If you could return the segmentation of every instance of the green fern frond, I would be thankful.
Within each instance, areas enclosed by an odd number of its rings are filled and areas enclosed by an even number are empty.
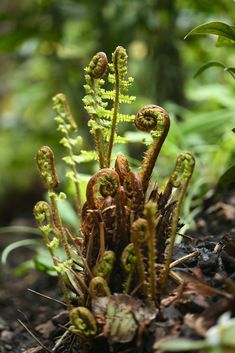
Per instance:
[[[74,156],[74,159],[78,164],[81,163],[93,161],[97,161],[98,159],[98,155],[96,151],[91,151],[81,150],[80,154],[76,156]]]

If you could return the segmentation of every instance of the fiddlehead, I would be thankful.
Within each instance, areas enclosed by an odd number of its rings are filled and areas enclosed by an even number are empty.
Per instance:
[[[120,180],[121,185],[123,185],[124,181],[131,170],[130,169],[129,164],[127,159],[124,155],[120,154],[119,154],[116,159],[115,164],[115,171],[118,173]]]
[[[48,235],[53,229],[54,226],[52,212],[50,205],[47,202],[43,201],[39,201],[34,207],[33,213],[39,229],[43,232],[43,233]]]
[[[41,231],[43,236],[44,242],[50,253],[55,269],[57,270],[58,262],[55,256],[55,252],[59,245],[59,240],[57,236],[52,213],[51,206],[47,202],[43,201],[39,201],[35,206],[33,211],[35,219],[38,225],[38,227]],[[58,270],[57,273],[61,289],[63,293],[68,309],[71,305],[70,300],[70,295],[68,290],[66,286],[65,280],[61,273]],[[49,237],[50,233],[55,233],[56,235],[50,242]]]
[[[54,228],[59,238],[60,242],[64,249],[68,258],[68,259],[72,259],[71,251],[68,242],[66,233],[62,223],[57,204],[57,196],[53,190],[57,185],[58,187],[59,182],[56,171],[53,151],[47,146],[42,146],[38,151],[36,157],[38,167],[40,174],[43,179],[44,183],[48,190],[48,195],[50,199],[54,222],[55,226]]]
[[[128,294],[130,289],[131,284],[133,277],[134,272],[136,265],[137,260],[135,250],[133,243],[129,243],[124,249],[121,256],[121,263],[124,269],[127,274],[127,279],[124,288],[124,292]]]
[[[169,243],[167,251],[166,260],[165,264],[161,278],[161,285],[163,289],[165,289],[169,273],[171,261],[172,261],[174,245],[177,231],[177,227],[180,214],[181,208],[186,192],[187,188],[193,172],[195,164],[195,159],[190,153],[186,152],[182,152],[177,158],[175,168],[170,178],[172,185],[179,190],[178,194],[178,198],[176,202],[176,206],[172,220],[171,231],[169,235]]]
[[[87,74],[88,74],[94,79],[98,79],[102,77],[106,73],[108,66],[108,60],[106,54],[103,52],[99,52],[94,56],[93,57],[86,70]]]
[[[138,173],[130,172],[125,177],[123,185],[127,196],[130,201],[130,209],[134,211],[135,212],[135,216],[143,211],[144,199],[144,194],[143,192],[141,179]]]
[[[99,276],[96,276],[90,281],[89,286],[89,293],[91,297],[92,298],[103,297],[111,295],[111,294],[110,290],[106,281],[103,277]]]
[[[167,135],[170,125],[170,121],[168,113],[162,108],[158,106],[154,105],[147,105],[141,109],[137,112],[135,120],[135,124],[138,129],[142,131],[151,132],[152,136],[154,140],[152,144],[149,148],[144,157],[144,159],[141,165],[141,169],[140,174],[143,186],[144,194],[147,190],[148,186],[151,175],[162,145]]]
[[[108,282],[111,273],[113,269],[114,263],[116,259],[115,253],[114,252],[110,250],[106,250],[103,255],[100,259],[97,265],[96,264],[92,271],[94,275],[95,276],[99,276],[105,278]]]
[[[145,273],[144,259],[142,254],[141,249],[147,242],[149,236],[148,231],[148,224],[145,218],[139,218],[132,224],[131,231],[131,239],[134,246],[135,253],[137,261],[137,268],[139,276],[139,283],[142,288],[143,286],[143,291],[145,296],[147,297],[148,292]]]
[[[116,194],[118,190],[120,185],[119,178],[118,174],[112,169],[110,168],[104,168],[99,171],[94,175],[91,177],[88,183],[86,192],[87,202],[87,207],[91,209],[98,209],[102,207],[102,200],[100,199],[104,199],[109,196],[114,197]]]
[[[47,189],[50,190],[58,186],[59,182],[59,180],[56,171],[55,165],[54,154],[52,150],[47,146],[42,146],[38,151],[36,155],[36,159],[39,172]]]
[[[90,310],[85,307],[76,307],[76,308],[71,309],[69,314],[71,319],[72,325],[70,328],[70,331],[86,337],[93,336],[96,334],[97,330],[96,322],[94,317]]]
[[[71,126],[76,132],[77,128],[77,124],[72,114],[66,97],[63,93],[58,93],[60,94],[55,95],[52,100],[53,102],[53,108],[60,118],[61,119],[68,124],[67,129],[70,129]],[[62,122],[60,119],[58,122]]]

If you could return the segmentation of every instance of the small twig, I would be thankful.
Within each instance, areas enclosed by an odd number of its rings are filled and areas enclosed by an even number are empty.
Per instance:
[[[172,262],[169,267],[170,267],[170,269],[176,266],[185,262],[190,259],[199,255],[199,252],[197,251],[195,251],[182,257]]]
[[[177,231],[177,235],[182,236],[180,237],[188,239],[192,241],[194,240],[194,238],[186,234],[178,233]]]
[[[177,283],[182,284],[184,281],[178,274],[172,271],[170,271],[169,274]]]
[[[27,288],[28,291],[32,293],[36,294],[40,296],[55,302],[64,306],[68,306],[63,302],[61,301],[50,297],[44,294],[38,292],[29,288]]]
[[[52,352],[55,352],[58,347],[63,343],[63,341],[67,336],[70,332],[69,330],[66,330],[63,334],[58,340],[52,349]]]
[[[30,335],[41,347],[49,353],[54,353],[44,345],[30,330],[21,320],[17,319],[17,320],[19,323],[19,324],[23,326],[23,327]]]
[[[70,353],[72,349],[76,336],[74,335],[72,338],[72,340],[69,348],[68,353]]]

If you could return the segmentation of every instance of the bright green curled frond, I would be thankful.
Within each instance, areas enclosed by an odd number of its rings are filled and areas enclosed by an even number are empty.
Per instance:
[[[47,146],[42,146],[38,151],[36,157],[37,164],[38,166],[39,172],[47,189],[50,190],[54,188],[59,185],[59,180],[56,171],[53,151]]]
[[[57,114],[58,116],[55,120],[59,118],[65,123],[69,124],[74,130],[77,130],[77,126],[76,122],[73,117],[66,97],[63,93],[60,93],[53,97],[53,108]],[[67,127],[68,129],[70,128],[68,127]]]
[[[54,226],[53,221],[51,206],[46,202],[44,201],[39,201],[35,206],[33,211],[35,219],[38,225],[38,227],[43,233],[47,233],[48,234],[52,231]]]
[[[72,322],[72,326],[70,327],[70,331],[81,335],[86,337],[93,336],[96,334],[97,330],[96,320],[90,310],[85,307],[75,307],[77,308],[73,308],[70,312],[70,317]]]
[[[111,294],[110,290],[106,281],[103,277],[99,276],[95,276],[97,277],[92,278],[89,284],[89,293],[92,298],[103,297],[108,296]]]
[[[102,258],[94,268],[93,271],[92,271],[95,276],[100,276],[108,280],[111,273],[113,269],[113,266],[116,258],[114,252],[110,250],[106,250],[108,251],[105,251],[102,257]]]
[[[182,152],[177,158],[175,168],[173,174],[172,172],[171,180],[172,184],[174,187],[178,187],[186,180],[190,178],[192,174],[194,169],[195,161],[194,157],[188,152]]]

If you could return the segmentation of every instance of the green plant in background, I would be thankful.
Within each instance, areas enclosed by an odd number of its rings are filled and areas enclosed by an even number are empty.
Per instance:
[[[215,152],[212,165],[212,170],[217,170],[218,172],[216,176],[217,181],[219,178],[218,184],[220,188],[225,187],[230,183],[234,181],[234,173],[235,167],[233,163],[231,166],[231,160],[233,161],[235,152],[233,147],[234,143],[234,137],[226,134],[219,144],[217,144],[217,149]],[[210,34],[219,36],[218,37],[216,44],[217,47],[228,46],[235,46],[235,26],[227,24],[223,22],[215,22],[215,21],[200,25],[191,30],[185,37],[186,38],[193,35],[206,35]],[[209,68],[214,67],[221,67],[226,72],[228,72],[235,80],[235,67],[228,66],[218,61],[211,61],[206,63],[200,67],[194,76],[196,77]],[[208,119],[213,120],[217,124],[219,124],[225,120],[226,114],[230,115],[229,109],[219,112],[215,115],[220,114],[220,118],[215,116]],[[229,101],[228,94],[226,93],[227,101],[226,104],[222,95],[221,99],[223,104],[227,105]],[[230,167],[227,169],[223,168],[226,166],[226,161]],[[210,168],[208,174],[212,174]],[[233,133],[235,131],[232,129]]]
[[[190,36],[193,35],[197,35],[208,34],[217,35],[218,37],[216,44],[217,47],[226,46],[235,44],[235,26],[231,26],[225,23],[221,22],[210,22],[198,26],[190,31],[185,37],[185,39]],[[200,74],[207,69],[211,67],[221,67],[227,72],[235,79],[235,67],[228,67],[225,65],[217,61],[210,61],[202,66],[196,73],[195,76],[196,77]]]
[[[160,151],[168,133],[170,122],[168,113],[161,107],[154,105],[148,105],[139,110],[135,116],[121,113],[121,103],[132,103],[135,99],[126,93],[133,79],[127,77],[127,53],[123,47],[117,47],[112,56],[112,63],[108,64],[107,56],[102,52],[97,53],[85,70],[85,85],[86,95],[83,100],[89,116],[88,126],[94,139],[96,151],[81,151],[81,138],[71,137],[70,132],[75,125],[64,95],[59,94],[53,100],[57,115],[56,120],[63,135],[61,142],[69,153],[64,159],[71,169],[68,175],[74,184],[78,215],[82,219],[79,231],[73,234],[72,230],[64,226],[58,207],[58,201],[66,196],[55,191],[59,183],[55,165],[54,155],[50,147],[44,146],[38,150],[36,158],[39,172],[48,191],[49,202],[40,201],[35,205],[34,214],[45,243],[51,254],[68,309],[71,321],[70,332],[77,335],[83,350],[86,346],[91,350],[101,343],[102,351],[110,349],[117,343],[122,344],[132,342],[141,325],[147,327],[157,315],[161,298],[168,290],[167,284],[170,276],[178,283],[182,279],[173,270],[172,258],[176,235],[179,228],[179,219],[184,199],[194,168],[194,157],[188,152],[182,152],[178,155],[175,166],[161,191],[156,184],[151,185],[151,176]],[[151,135],[151,142],[141,163],[139,172],[133,172],[127,158],[124,154],[113,155],[113,147],[114,143],[124,143],[128,141],[118,135],[119,122],[134,122],[136,128]],[[79,177],[76,167],[85,158],[98,160],[99,170],[89,179],[86,190],[86,200],[82,207],[80,203]],[[63,256],[59,256],[58,248],[63,248]],[[79,150],[76,154],[73,148],[79,144]],[[111,90],[106,88],[107,84],[113,86]],[[108,73],[108,83],[104,80]],[[195,252],[189,256],[196,256]]]

